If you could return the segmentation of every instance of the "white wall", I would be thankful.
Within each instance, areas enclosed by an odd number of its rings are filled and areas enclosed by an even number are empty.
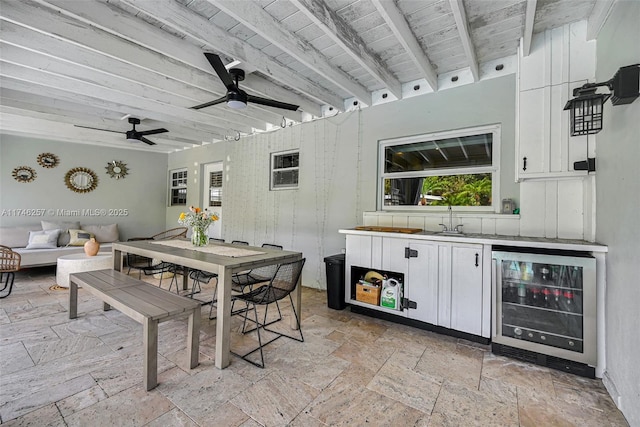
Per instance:
[[[201,205],[199,178],[192,173],[201,174],[200,164],[224,159],[223,237],[226,241],[245,240],[251,244],[274,243],[303,252],[307,260],[303,276],[303,286],[326,288],[324,257],[338,253],[345,247],[344,237],[336,230],[362,224],[364,211],[376,209],[378,140],[382,139],[491,124],[502,125],[501,166],[501,198],[519,199],[518,188],[514,178],[515,76],[510,75],[435,93],[341,114],[334,117],[248,137],[169,155],[169,169],[188,166],[190,174],[187,205]],[[269,191],[269,165],[271,152],[300,148],[300,181],[298,190]],[[167,227],[175,224],[182,208],[169,208],[167,212]]]
[[[513,160],[515,156],[515,75],[511,74],[507,76],[483,81],[474,84],[453,89],[443,90],[435,93],[386,104],[363,110],[361,159],[363,167],[361,176],[362,196],[365,210],[373,211],[377,209],[376,202],[378,146],[378,141],[391,138],[495,124],[501,125],[500,176],[500,199],[511,198],[519,205],[519,189],[515,181],[515,166]]]
[[[54,221],[78,221],[82,224],[103,224],[118,223],[121,240],[131,237],[147,236],[163,231],[165,224],[167,155],[163,154],[42,140],[6,135],[0,137],[0,210],[27,209],[46,209],[45,215],[34,217],[21,215],[15,216],[6,213],[0,216],[0,226],[25,225],[39,225],[41,220]],[[97,188],[92,192],[81,194],[69,190],[64,183],[64,177],[67,171],[75,167],[85,167],[95,171],[99,180]],[[113,160],[124,161],[130,172],[124,179],[114,180],[106,172],[106,163]],[[20,183],[12,178],[12,170],[18,166],[30,166],[38,175],[32,183]],[[61,161],[56,168],[43,168],[36,161],[38,155],[45,152],[54,153]],[[104,214],[89,216],[81,214],[83,209],[106,210]],[[80,210],[81,216],[63,215],[57,211],[63,209]],[[109,215],[110,209],[128,209],[128,214],[124,216]],[[54,210],[53,214],[49,213],[50,208]]]
[[[640,206],[640,99],[636,99],[632,104],[613,106],[609,101],[605,104],[603,130],[598,134],[596,207],[597,211],[596,237],[599,242],[608,245],[609,249],[606,260],[606,291],[605,295],[606,353],[607,366],[603,380],[631,426],[640,426],[640,309],[640,287],[638,283],[638,261],[640,257],[640,228],[637,217]],[[597,81],[608,81],[620,67],[640,63],[640,1],[618,1],[598,38],[597,55]]]
[[[357,111],[326,119],[244,139],[234,144],[230,144],[225,168],[227,172],[224,190],[225,220],[223,227],[225,240],[229,241],[233,239],[244,240],[258,246],[264,243],[280,244],[286,249],[301,251],[307,259],[303,279],[304,286],[325,288],[324,257],[338,253],[344,248],[344,237],[336,232],[339,228],[360,222],[357,187],[358,165],[358,132],[361,113]],[[300,165],[299,186],[297,190],[269,191],[269,173],[270,153],[300,148]]]
[[[205,164],[223,161],[225,158],[226,146],[227,142],[220,142],[218,143],[205,145],[200,147],[172,153],[168,157],[168,166],[164,173],[164,180],[167,193],[168,193],[169,171],[176,169],[187,168],[188,173],[187,194],[187,199],[186,206],[168,206],[169,202],[165,202],[165,224],[167,229],[173,228],[181,226],[177,221],[181,212],[186,212],[191,205],[201,207],[205,198],[203,191],[202,177],[205,176]],[[227,173],[223,173],[223,179]]]

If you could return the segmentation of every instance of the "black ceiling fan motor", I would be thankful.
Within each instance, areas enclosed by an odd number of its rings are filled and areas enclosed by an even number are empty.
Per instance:
[[[233,76],[235,81],[237,86],[237,82],[240,82],[245,80],[245,74],[244,70],[237,68],[232,68],[228,70],[231,75]]]

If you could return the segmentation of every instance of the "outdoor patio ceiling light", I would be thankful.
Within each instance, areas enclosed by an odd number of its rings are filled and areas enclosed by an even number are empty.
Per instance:
[[[247,97],[245,93],[239,92],[229,91],[227,94],[227,104],[229,108],[236,109],[243,109],[247,107]]]
[[[563,110],[570,110],[571,118],[571,136],[594,134],[602,130],[603,116],[603,105],[611,97],[613,105],[629,104],[639,96],[640,76],[640,63],[620,68],[616,73],[613,78],[608,81],[600,83],[588,83],[573,90],[574,99],[569,100]],[[598,87],[606,86],[612,93],[606,94],[596,93]]]

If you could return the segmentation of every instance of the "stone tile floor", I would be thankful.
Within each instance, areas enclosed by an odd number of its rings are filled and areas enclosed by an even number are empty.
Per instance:
[[[68,320],[68,291],[49,289],[55,282],[55,268],[38,268],[19,272],[13,294],[0,302],[0,418],[5,426],[262,426],[283,425],[313,427],[329,426],[627,426],[625,419],[615,407],[600,380],[587,379],[491,354],[485,346],[343,311],[330,310],[326,305],[326,292],[303,288],[303,343],[280,338],[265,350],[267,368],[261,369],[233,356],[229,369],[219,370],[213,366],[215,347],[215,320],[208,320],[208,305],[203,308],[200,366],[189,371],[186,359],[186,320],[162,323],[159,334],[159,387],[147,393],[142,386],[142,326],[114,310],[103,313],[101,302],[80,289],[79,319]],[[255,336],[238,334],[239,319],[235,319],[232,347],[237,350],[255,344]],[[196,296],[203,299],[212,294],[212,283]],[[157,284],[158,279],[144,279]]]

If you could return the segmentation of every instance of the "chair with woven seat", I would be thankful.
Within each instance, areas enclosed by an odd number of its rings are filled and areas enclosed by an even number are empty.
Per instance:
[[[232,297],[234,301],[243,301],[246,305],[243,315],[244,320],[242,331],[243,335],[256,330],[258,341],[258,347],[244,354],[232,353],[258,367],[264,368],[264,358],[263,347],[282,337],[286,337],[300,342],[304,342],[299,315],[296,311],[291,294],[295,289],[300,278],[305,261],[304,259],[278,265],[274,275],[267,285],[254,289],[249,292],[236,295]],[[265,306],[265,312],[264,319],[266,319],[269,305],[288,297],[291,304],[291,309],[295,318],[297,328],[300,338],[267,328],[270,323],[261,322],[258,317],[257,306]],[[260,330],[268,331],[276,336],[263,343]],[[260,351],[260,363],[246,358],[257,351]],[[247,320],[256,324],[255,328],[247,330],[246,326]],[[248,317],[253,310],[253,318]]]
[[[177,266],[173,264],[160,261],[159,263],[154,264],[150,258],[133,254],[127,254],[127,262],[128,268],[127,275],[132,269],[137,269],[139,272],[139,279],[143,273],[146,275],[153,275],[160,274],[160,287],[165,273],[172,273],[175,275],[178,270]],[[187,237],[187,227],[178,227],[167,230],[149,237],[138,237],[130,238],[126,241],[157,240],[167,240]]]
[[[0,299],[8,297],[12,290],[16,272],[20,270],[21,256],[20,254],[14,251],[9,247],[0,245],[0,285],[4,282],[2,289],[0,289]]]

